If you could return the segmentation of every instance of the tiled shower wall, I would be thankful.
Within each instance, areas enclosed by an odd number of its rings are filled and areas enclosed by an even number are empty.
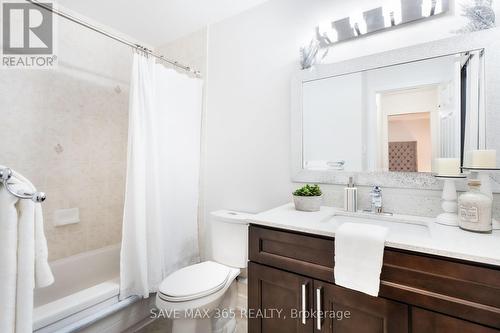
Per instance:
[[[46,192],[48,198],[43,205],[45,228],[48,244],[50,261],[120,242],[125,183],[128,115],[128,84],[131,62],[131,49],[59,18],[57,38],[58,46],[56,53],[59,63],[57,68],[44,70],[24,69],[0,70],[0,115],[2,122],[0,133],[0,164],[13,168],[29,178],[39,190]],[[54,227],[56,209],[79,208],[80,222],[76,224]]]

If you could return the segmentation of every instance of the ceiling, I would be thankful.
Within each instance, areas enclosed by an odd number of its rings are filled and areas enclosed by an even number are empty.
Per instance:
[[[146,1],[134,0],[58,0],[57,3],[61,6],[91,19],[92,20],[128,35],[143,43],[156,47],[191,33],[207,25],[224,19],[246,10],[268,0],[150,0]]]

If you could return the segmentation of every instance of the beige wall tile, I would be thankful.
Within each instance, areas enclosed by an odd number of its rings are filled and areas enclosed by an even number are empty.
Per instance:
[[[131,70],[131,52],[129,48],[76,28],[71,24],[60,22],[59,31],[59,64],[57,68],[48,70],[5,70],[0,77],[0,114],[3,120],[0,141],[4,143],[0,151],[0,163],[15,169],[31,180],[38,189],[46,192],[48,197],[43,205],[46,236],[48,241],[49,259],[53,260],[120,242],[124,199],[128,119],[128,77]],[[80,223],[73,225],[54,227],[54,214],[57,209],[80,208]],[[100,52],[98,57],[86,57],[87,52],[106,42],[106,53]],[[78,43],[74,44],[75,33],[85,34],[86,38]]]

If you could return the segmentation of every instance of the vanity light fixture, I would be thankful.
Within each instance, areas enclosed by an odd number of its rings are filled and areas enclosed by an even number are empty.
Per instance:
[[[363,12],[355,13],[345,18],[327,23],[322,23],[316,27],[316,36],[320,42],[321,47],[328,47],[338,42],[362,36],[371,33],[380,31],[404,24],[424,19],[447,12],[449,9],[449,0],[389,0],[381,7],[373,8]]]

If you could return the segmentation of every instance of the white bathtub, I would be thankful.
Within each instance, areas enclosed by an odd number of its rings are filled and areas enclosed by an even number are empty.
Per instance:
[[[119,285],[119,255],[120,249],[119,245],[115,245],[96,250],[87,252],[55,261],[50,263],[55,279],[54,284],[48,287],[35,290],[34,308],[34,331],[38,333],[49,333],[58,331],[111,306],[118,303]]]

